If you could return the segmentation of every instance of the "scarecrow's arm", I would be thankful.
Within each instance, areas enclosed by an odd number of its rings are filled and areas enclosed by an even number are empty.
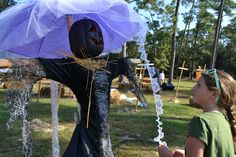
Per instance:
[[[141,102],[145,109],[149,109],[148,108],[147,102],[139,86],[137,78],[135,77],[135,73],[133,71],[132,65],[131,61],[127,58],[122,58],[122,59],[114,61],[109,62],[108,67],[109,71],[111,71],[111,74],[113,79],[117,77],[117,76],[122,74],[126,76],[129,80],[131,84],[132,90],[131,90],[134,95],[136,95],[136,96],[140,102]]]

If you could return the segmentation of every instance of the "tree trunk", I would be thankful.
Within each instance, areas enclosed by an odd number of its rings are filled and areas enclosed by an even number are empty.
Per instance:
[[[194,72],[195,62],[195,54],[197,54],[196,46],[197,44],[197,40],[200,29],[201,22],[199,20],[196,25],[196,32],[194,36],[194,42],[193,46],[194,52],[192,55],[192,63],[191,72]],[[191,81],[193,79],[193,75],[191,75]]]
[[[187,22],[185,25],[183,36],[181,38],[179,46],[180,44],[179,49],[179,50],[177,58],[177,62],[176,65],[177,65],[176,70],[176,74],[178,77],[179,72],[178,74],[179,70],[178,72],[179,68],[178,67],[180,62],[180,58],[182,53],[182,48],[184,41],[185,43],[185,38],[186,34],[185,36],[188,24]]]
[[[219,36],[221,25],[223,12],[224,6],[224,1],[226,0],[221,0],[221,3],[219,9],[218,18],[216,24],[215,33],[213,46],[213,50],[211,64],[211,68],[214,68],[215,66],[215,64],[217,56],[217,48]]]
[[[0,12],[7,8],[8,7],[16,3],[14,0],[3,0],[1,1],[0,2]]]
[[[185,44],[185,45],[189,44],[188,43],[188,40],[190,28],[190,25],[192,21],[192,19],[190,20],[188,20],[185,24],[184,32],[179,45],[180,45],[179,48],[179,54],[177,60],[176,75],[179,76],[179,69],[178,67],[180,62],[180,58],[182,54],[182,51],[186,52],[184,51],[186,51],[186,46],[185,46],[184,50],[183,48],[182,50],[184,42]],[[194,5],[195,7],[195,2],[194,0],[191,8],[191,9],[189,13],[189,17],[193,18],[191,17],[193,17],[192,13],[193,15]],[[186,32],[187,30],[187,34]]]
[[[6,8],[8,5],[10,1],[11,0],[3,0],[4,7]]]
[[[171,59],[170,60],[171,65],[169,69],[169,75],[168,84],[170,85],[174,84],[171,82],[173,82],[174,68],[175,64],[176,48],[176,32],[177,26],[178,16],[178,12],[179,8],[180,0],[177,0],[176,8],[175,13],[173,25],[172,41]]]

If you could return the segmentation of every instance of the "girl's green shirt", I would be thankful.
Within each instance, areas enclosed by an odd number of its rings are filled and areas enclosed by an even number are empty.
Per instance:
[[[189,136],[194,137],[204,142],[205,146],[204,157],[234,157],[234,145],[229,123],[222,112],[206,112],[195,116],[194,116],[190,122],[189,127],[187,133],[187,137]]]

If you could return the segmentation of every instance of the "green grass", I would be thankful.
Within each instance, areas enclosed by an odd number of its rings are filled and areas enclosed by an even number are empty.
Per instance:
[[[150,109],[146,111],[140,108],[137,112],[121,112],[120,110],[124,108],[130,108],[135,109],[135,105],[111,105],[110,114],[110,131],[114,154],[118,157],[153,157],[157,156],[156,151],[157,144],[152,141],[153,138],[157,136],[156,115],[154,101],[151,93],[145,93]],[[162,91],[161,95],[164,102],[164,113],[161,117],[161,121],[163,122],[163,130],[165,134],[165,140],[171,149],[184,147],[185,131],[191,117],[201,111],[188,105],[188,101],[190,94],[190,90],[194,83],[194,81],[181,81],[178,97],[181,103],[177,104],[171,102],[175,95],[175,91]],[[0,146],[0,157],[16,157],[23,156],[21,152],[21,131],[22,121],[18,120],[14,125],[12,129],[7,130],[6,123],[9,113],[9,109],[3,105],[6,92],[6,90],[0,89]],[[64,152],[68,144],[75,126],[74,118],[74,114],[76,111],[76,100],[70,99],[62,98],[60,102],[59,115],[59,124],[64,127],[59,130],[59,136],[61,152]],[[51,132],[47,132],[44,130],[39,130],[37,131],[33,131],[32,135],[33,141],[33,157],[44,157],[51,156]],[[39,103],[36,102],[36,96],[34,96],[30,105],[30,119],[35,119],[37,118],[47,123],[51,123],[51,112],[50,99],[46,98],[41,98]],[[122,139],[122,137],[129,137],[129,139]]]

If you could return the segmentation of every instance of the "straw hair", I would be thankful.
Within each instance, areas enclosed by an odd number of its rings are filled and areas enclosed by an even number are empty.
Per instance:
[[[80,65],[89,70],[93,71],[93,72],[99,69],[101,69],[106,71],[108,71],[103,68],[106,67],[107,63],[107,61],[105,60],[96,60],[92,58],[81,59],[76,57],[73,53],[69,58],[72,58],[75,62],[76,63]]]
[[[94,58],[89,58],[86,56],[84,48],[80,48],[80,51],[83,56],[83,59],[79,58],[77,58],[72,52],[72,55],[67,55],[65,54],[69,54],[64,52],[65,51],[60,51],[60,54],[62,54],[69,58],[71,58],[75,61],[70,63],[76,63],[80,65],[85,68],[94,72],[99,69],[102,70],[107,71],[105,72],[111,73],[105,69],[103,68],[106,67],[108,61],[108,57],[107,60],[100,60],[102,59],[97,60]]]
[[[93,58],[89,58],[86,56],[84,48],[79,48],[80,51],[83,56],[83,59],[77,58],[72,52],[72,55],[66,57],[72,58],[75,61],[70,63],[76,63],[87,69],[88,69],[87,81],[86,85],[86,89],[87,89],[89,81],[90,70],[91,71],[93,72],[92,78],[90,83],[89,96],[89,101],[87,115],[87,121],[86,125],[87,129],[89,126],[89,122],[90,112],[91,105],[92,87],[95,77],[94,76],[94,72],[97,70],[103,70],[109,73],[111,73],[105,69],[103,68],[106,67],[108,61],[108,57],[107,60],[96,60]]]

